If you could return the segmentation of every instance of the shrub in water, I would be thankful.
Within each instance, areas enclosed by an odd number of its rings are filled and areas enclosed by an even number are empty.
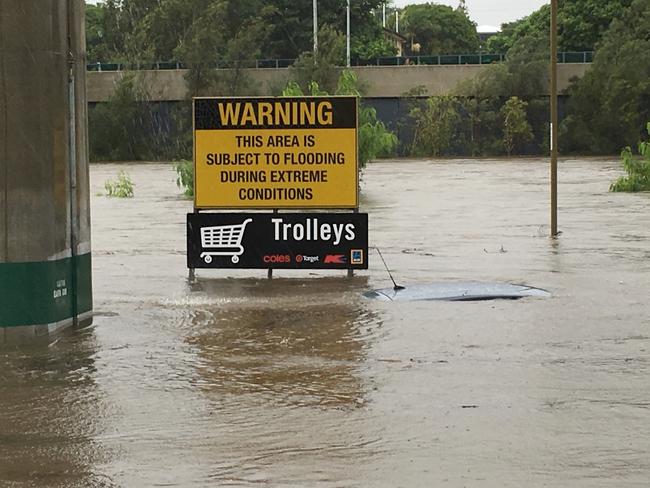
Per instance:
[[[503,117],[503,144],[509,158],[514,150],[522,146],[533,139],[532,128],[527,119],[526,110],[528,104],[524,101],[513,95],[500,110]]]
[[[131,198],[134,196],[134,184],[127,173],[122,170],[118,175],[117,180],[107,180],[104,185],[108,197]]]
[[[640,142],[638,147],[640,156],[635,156],[632,152],[630,147],[626,147],[621,153],[622,163],[627,175],[620,178],[610,186],[610,191],[619,192],[627,192],[650,191],[650,141],[645,142]],[[650,135],[650,123],[647,123],[647,130]]]
[[[175,170],[178,175],[176,182],[178,187],[184,189],[184,195],[191,198],[194,194],[194,167],[192,161],[185,160],[181,160],[174,165]]]

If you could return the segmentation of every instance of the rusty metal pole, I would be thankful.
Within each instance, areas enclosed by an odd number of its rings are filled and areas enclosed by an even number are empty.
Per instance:
[[[558,141],[558,100],[557,77],[557,57],[558,53],[557,40],[557,22],[558,0],[551,0],[550,51],[551,72],[550,81],[550,112],[551,116],[550,135],[550,143],[551,165],[550,171],[551,183],[551,237],[555,237],[558,235],[557,214],[557,185]]]

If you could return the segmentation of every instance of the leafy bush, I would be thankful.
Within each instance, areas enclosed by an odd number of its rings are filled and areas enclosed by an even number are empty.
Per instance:
[[[440,97],[431,97],[427,99],[424,107],[416,106],[410,112],[410,116],[415,120],[415,131],[411,149],[412,154],[418,156],[438,156],[442,154],[451,146],[461,120],[458,100],[448,95]]]
[[[503,151],[503,145],[501,140],[502,130],[502,120],[500,115],[501,99],[497,97],[480,98],[476,97],[463,97],[458,99],[461,106],[461,111],[463,118],[459,143],[454,154],[473,156],[500,155]]]
[[[359,163],[361,168],[374,159],[393,156],[398,143],[397,137],[394,133],[388,130],[382,122],[377,120],[376,109],[369,107],[361,107],[359,118]]]
[[[621,154],[623,166],[628,176],[621,177],[610,186],[610,191],[617,192],[627,192],[650,191],[650,139],[648,142],[639,142],[639,151],[640,157],[633,155],[630,147],[626,147]],[[650,122],[647,126],[648,135],[650,133]]]
[[[151,147],[152,105],[146,101],[149,97],[146,90],[135,74],[125,73],[117,84],[114,92],[106,103],[97,104],[89,113],[90,159],[94,161],[109,160],[118,160],[122,161],[147,159],[151,154]]]
[[[191,198],[194,194],[194,166],[192,161],[182,160],[174,164],[174,168],[178,175],[176,182],[178,187],[184,189],[184,195]]]
[[[397,137],[394,133],[387,129],[383,122],[377,120],[376,110],[374,108],[361,106],[359,112],[359,160],[360,168],[364,168],[370,161],[379,157],[389,157],[394,154],[398,143]],[[344,70],[339,77],[336,91],[336,95],[350,95],[360,97],[361,93],[358,79],[356,74],[348,70]]]
[[[650,2],[646,0],[634,0],[629,8],[624,9],[620,18],[614,20],[600,42],[592,65],[583,77],[573,83],[568,90],[569,98],[567,117],[560,127],[560,150],[565,153],[570,152],[593,154],[615,154],[622,147],[634,145],[642,135],[645,124],[650,118],[650,21]]]
[[[89,140],[91,161],[104,161],[167,160],[189,157],[192,149],[192,109],[190,100],[176,103],[170,108],[160,103],[152,101],[148,88],[139,74],[126,72],[116,85],[115,91],[106,102],[97,104],[89,110]]]
[[[386,128],[382,122],[377,120],[376,109],[361,106],[359,112],[359,165],[360,169],[364,168],[368,162],[378,157],[388,157],[394,154],[398,141],[396,135]],[[361,93],[357,76],[349,70],[343,70],[339,76],[335,94],[360,97]],[[304,92],[297,82],[289,82],[282,92],[282,96],[303,96]],[[320,88],[318,83],[312,80],[307,84],[310,96],[325,96],[329,94]]]
[[[303,90],[310,91],[310,85],[315,82],[327,91],[333,91],[336,86],[339,70],[337,67],[343,65],[345,60],[345,38],[330,25],[324,25],[319,31],[319,39],[318,50],[314,53],[310,51],[303,52],[293,64],[290,71],[290,75],[293,81],[297,83]]]
[[[501,111],[503,118],[503,144],[508,156],[512,154],[513,150],[530,141],[533,137],[532,129],[526,117],[526,109],[528,104],[517,97],[511,97],[502,108]]]
[[[128,198],[132,198],[134,195],[134,186],[135,186],[130,177],[126,172],[120,171],[116,180],[107,180],[104,185],[107,196],[111,197]]]

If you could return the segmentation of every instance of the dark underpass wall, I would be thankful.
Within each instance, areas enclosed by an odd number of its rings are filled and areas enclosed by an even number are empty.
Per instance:
[[[133,102],[123,101],[116,103],[89,103],[89,130],[91,161],[112,160],[165,160],[192,159],[192,136],[191,101]],[[377,119],[398,136],[399,144],[395,156],[410,156],[416,128],[415,118],[408,116],[415,106],[424,107],[427,97],[367,97],[362,99],[362,105],[376,109]],[[522,155],[541,155],[546,153],[549,115],[548,108],[548,97],[541,97],[530,104],[528,110],[528,120],[533,129],[534,139],[516,152]],[[470,138],[471,125],[468,114],[461,109],[459,113],[460,119],[453,144],[441,156],[497,156],[506,153],[498,149],[500,122],[498,113],[493,113],[492,117],[497,118],[490,137],[495,138],[495,149],[481,153],[467,143]],[[561,122],[565,116],[568,97],[562,96],[559,100],[559,113]],[[496,105],[506,102],[503,98]]]

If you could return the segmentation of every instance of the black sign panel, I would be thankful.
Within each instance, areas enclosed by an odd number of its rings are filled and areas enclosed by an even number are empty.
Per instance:
[[[349,96],[338,97],[289,97],[275,98],[271,97],[249,98],[194,98],[194,130],[237,130],[248,129],[252,130],[269,129],[297,129],[320,128],[331,129],[344,128],[357,129],[357,97]]]
[[[368,269],[368,215],[364,213],[189,213],[187,219],[188,268],[256,268],[299,269]]]

